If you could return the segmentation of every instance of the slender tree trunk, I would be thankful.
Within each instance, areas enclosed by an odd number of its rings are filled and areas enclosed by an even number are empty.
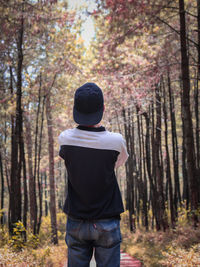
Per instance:
[[[27,228],[27,220],[28,204],[28,200],[27,183],[26,166],[25,154],[24,145],[24,140],[23,136],[21,136],[21,140],[20,149],[21,159],[23,166],[23,181],[24,195],[24,199],[23,216],[23,224],[25,228],[26,230]],[[24,237],[26,241],[26,232],[24,232]]]
[[[159,87],[157,85],[156,90],[156,129],[155,148],[155,161],[156,173],[156,177],[158,185],[158,205],[159,209],[158,212],[159,216],[159,220],[160,224],[164,231],[166,230],[167,226],[167,224],[165,216],[165,204],[164,199],[163,184],[163,180],[161,164],[161,157],[160,153],[161,149],[161,123],[161,100]]]
[[[42,108],[41,121],[40,132],[39,143],[38,158],[37,175],[38,182],[39,200],[39,215],[37,229],[37,233],[39,234],[41,223],[43,210],[42,207],[42,195],[43,197],[42,188],[42,182],[39,177],[40,175],[40,165],[41,155],[42,143],[43,131],[44,113],[45,101],[46,97],[45,96],[43,97]],[[42,180],[42,176],[41,174],[41,178]]]
[[[39,123],[40,106],[41,102],[41,95],[42,77],[40,72],[39,81],[38,98],[38,102],[36,115],[35,130],[35,134],[34,151],[34,168],[33,173],[35,184],[38,182],[39,200],[39,208],[40,208],[41,190],[40,186],[39,177],[37,177],[38,163],[38,141]],[[39,233],[38,224],[38,222],[40,226],[40,222],[37,221],[38,219],[38,215],[37,213],[37,218],[36,223],[35,221],[36,225],[34,227],[36,230],[37,235]],[[40,217],[39,220],[40,221]],[[36,200],[37,202],[37,199]]]
[[[50,190],[50,208],[51,220],[52,238],[52,242],[55,244],[59,243],[58,242],[57,229],[56,210],[56,205],[55,186],[54,167],[54,148],[53,129],[53,124],[51,110],[50,97],[50,93],[48,93],[46,99],[46,113],[48,132],[48,140],[49,160],[49,170]]]
[[[132,197],[133,213],[134,217],[132,223],[133,221],[133,231],[136,231],[136,211],[135,209],[136,205],[135,188],[137,188],[138,173],[136,160],[135,145],[135,133],[134,118],[133,114],[134,110],[132,110],[131,130],[131,138],[130,143],[131,141],[131,146],[132,164],[133,169],[132,182]]]
[[[14,223],[21,221],[21,170],[22,165],[20,153],[20,147],[22,131],[22,110],[21,106],[22,90],[22,77],[23,49],[22,47],[23,43],[24,21],[22,14],[21,24],[18,35],[17,44],[18,59],[17,68],[17,96],[16,115],[14,135],[12,136],[11,157],[11,185],[10,202],[11,216],[10,233],[14,233],[13,232]]]
[[[199,110],[199,99],[200,81],[200,0],[197,0],[197,13],[198,31],[198,59],[197,84],[195,92],[195,105],[196,123],[196,142],[197,160],[197,170],[198,168],[197,174],[199,186],[199,197],[198,201],[200,204],[200,133]]]
[[[168,88],[170,109],[171,125],[172,143],[173,160],[174,174],[174,188],[175,186],[174,194],[174,198],[175,214],[177,218],[178,201],[181,204],[180,184],[179,179],[179,169],[178,150],[177,140],[176,127],[175,109],[174,102],[174,98],[171,91],[171,85],[170,74],[168,71]]]
[[[11,174],[9,175],[8,172],[7,166],[5,166],[6,170],[6,174],[7,184],[9,192],[9,197],[8,214],[8,221],[9,231],[11,231],[11,201],[13,197],[12,196],[11,183]],[[15,116],[11,115],[11,170],[12,168],[12,161],[14,160],[13,147],[15,141],[14,136],[14,129],[15,125],[14,121],[14,117]],[[13,74],[11,65],[9,69],[10,77],[10,86],[11,96],[13,96]],[[10,180],[9,177],[7,177],[10,176]]]
[[[199,121],[199,90],[198,85],[199,87],[199,83],[198,78],[200,81],[200,73],[198,74],[197,75],[197,82],[196,86],[194,90],[194,97],[195,111],[196,127],[195,131],[196,143],[196,164],[198,169],[200,169],[200,143],[199,136],[200,132]]]
[[[134,192],[133,183],[133,175],[132,156],[132,150],[131,145],[132,147],[131,136],[131,132],[130,127],[131,127],[129,118],[130,116],[130,110],[128,113],[128,120],[127,117],[126,112],[124,108],[122,112],[123,114],[124,122],[125,136],[127,145],[127,149],[129,154],[129,158],[127,164],[126,162],[127,189],[127,205],[129,212],[129,223],[130,231],[133,232],[135,231],[135,226],[133,222],[134,209],[133,190]]]
[[[152,124],[151,131],[151,146],[152,154],[151,152],[152,158],[152,166],[151,168],[152,172],[149,178],[152,177],[152,181],[150,180],[151,183],[152,205],[153,219],[155,219],[157,232],[158,231],[161,229],[160,219],[159,221],[159,216],[158,212],[160,208],[159,209],[158,194],[158,189],[156,175],[156,155],[155,132],[155,128],[154,107],[154,103],[152,103],[151,112],[151,119]],[[154,224],[153,220],[152,222],[152,226]]]
[[[29,198],[30,216],[30,222],[31,228],[34,234],[36,234],[37,216],[37,209],[36,190],[36,182],[33,174],[32,155],[32,138],[31,131],[30,116],[26,116],[25,118],[26,136],[26,140],[28,159],[28,164],[29,182]]]
[[[165,141],[166,159],[166,178],[168,182],[169,190],[170,209],[171,220],[171,224],[174,229],[175,223],[175,216],[174,207],[173,194],[173,190],[171,174],[170,157],[168,141],[168,131],[167,114],[167,105],[166,96],[165,85],[163,88],[163,95],[164,100],[163,109],[164,118],[165,130]],[[167,195],[167,192],[166,193]]]
[[[47,201],[48,195],[47,180],[46,170],[44,174],[45,184],[45,216],[48,216],[48,199]]]
[[[158,187],[157,170],[159,171],[159,169],[157,165],[157,149],[159,150],[160,149],[155,147],[157,146],[156,141],[156,125],[155,119],[154,104],[152,104],[152,129],[151,133],[152,151],[152,171],[153,183],[154,187],[152,187],[152,204],[153,216],[155,219],[156,225],[156,229],[157,231],[161,230],[162,226],[161,220],[160,219],[160,208],[159,191]]]
[[[196,176],[197,174],[197,170],[195,162],[196,162],[195,157],[194,141],[193,132],[193,126],[190,107],[190,86],[189,67],[189,63],[187,51],[186,40],[186,30],[185,11],[184,0],[179,0],[180,27],[180,31],[181,53],[181,62],[182,80],[183,94],[182,92],[183,110],[183,116],[185,131],[185,144],[186,152],[187,166],[189,182],[190,186],[191,206],[192,215],[193,219],[194,227],[197,227],[198,218],[196,214],[196,210],[198,209],[198,180]]]
[[[2,211],[0,213],[0,224],[3,225],[4,223],[4,210],[3,212],[4,206],[4,193],[5,189],[4,184],[4,179],[3,166],[1,153],[1,149],[0,152],[0,167],[1,183],[1,209]]]
[[[184,124],[183,113],[182,108],[183,110],[182,91],[181,94],[181,108],[182,126],[182,165],[183,183],[183,200],[187,201],[186,202],[186,209],[189,210],[190,197],[189,192],[189,185],[187,172],[186,161],[186,157],[185,140],[185,129]]]
[[[143,173],[144,180],[143,183],[143,207],[144,221],[144,225],[147,232],[149,227],[148,216],[147,201],[148,197],[147,192],[147,175],[146,170],[145,153],[145,144],[144,139],[143,126],[143,122],[142,117],[140,117],[141,125],[141,139],[142,149]]]
[[[41,224],[43,212],[43,206],[42,208],[43,198],[43,191],[42,187],[43,183],[43,175],[44,174],[41,173],[37,174],[38,181],[39,201],[39,214],[37,228],[37,234],[39,234]]]

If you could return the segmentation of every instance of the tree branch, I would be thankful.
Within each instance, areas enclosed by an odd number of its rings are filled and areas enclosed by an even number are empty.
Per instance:
[[[161,19],[161,18],[156,16],[156,20],[157,18],[158,20],[166,25],[175,32],[179,35],[180,35],[180,32],[173,27],[165,21]],[[187,40],[192,43],[197,47],[198,47],[198,44],[192,40],[190,38],[186,37]]]

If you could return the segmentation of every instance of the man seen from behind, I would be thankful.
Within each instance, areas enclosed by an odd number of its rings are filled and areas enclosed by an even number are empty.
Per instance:
[[[63,211],[68,215],[67,219],[66,240],[68,248],[68,267],[89,267],[93,252],[98,267],[120,267],[120,245],[121,241],[120,224],[120,215],[124,210],[121,195],[115,174],[115,168],[124,164],[128,157],[125,141],[121,134],[107,131],[104,127],[99,124],[102,119],[104,110],[104,100],[102,90],[94,83],[87,83],[76,90],[74,98],[74,104],[73,113],[74,121],[79,125],[75,128],[66,130],[59,135],[60,157],[64,159],[68,175],[68,191]]]

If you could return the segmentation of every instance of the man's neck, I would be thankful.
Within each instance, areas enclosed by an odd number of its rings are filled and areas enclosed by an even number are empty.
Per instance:
[[[93,125],[82,125],[86,127],[91,127],[96,128],[101,127],[101,126],[100,122],[99,124]]]

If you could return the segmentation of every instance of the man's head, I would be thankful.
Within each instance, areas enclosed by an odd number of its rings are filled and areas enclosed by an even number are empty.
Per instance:
[[[74,98],[74,103],[73,114],[74,120],[77,124],[84,125],[93,125],[98,124],[101,120],[103,115],[104,107],[104,102],[102,90],[94,83],[86,83],[76,90]]]

